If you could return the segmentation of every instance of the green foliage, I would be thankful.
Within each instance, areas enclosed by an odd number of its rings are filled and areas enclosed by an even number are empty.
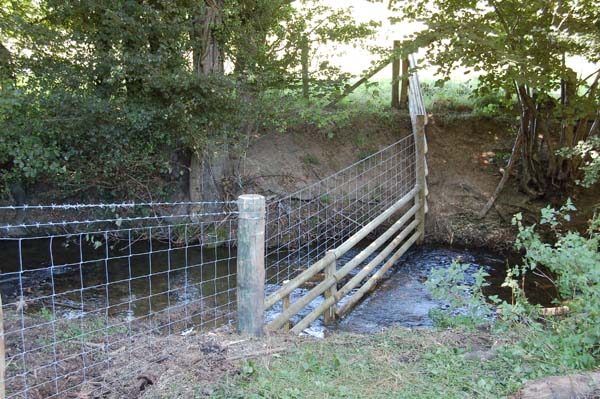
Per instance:
[[[511,302],[501,301],[496,298],[490,298],[502,316],[495,326],[500,330],[519,331],[521,336],[519,344],[525,355],[540,359],[542,370],[550,374],[575,369],[588,369],[596,367],[600,360],[600,287],[598,283],[600,279],[600,217],[592,220],[586,235],[563,228],[563,223],[570,221],[570,214],[576,208],[568,201],[561,209],[546,208],[542,210],[539,225],[524,226],[520,213],[514,217],[513,222],[519,230],[516,241],[516,249],[524,251],[522,264],[509,268],[503,286],[510,288],[513,294]],[[432,288],[434,298],[442,298],[449,301],[452,309],[482,309],[489,315],[492,309],[478,290],[485,278],[480,271],[473,276],[473,297],[465,296],[464,292],[470,290],[461,283],[466,279],[465,272],[468,266],[456,264],[445,273],[435,271],[427,284]],[[568,314],[560,316],[544,316],[539,307],[529,304],[523,288],[529,273],[536,273],[550,279],[555,285],[560,296],[556,305],[568,306]],[[465,318],[447,322],[448,314],[442,313],[442,321],[448,324],[465,324]],[[466,319],[467,325],[472,325],[473,319]]]
[[[555,364],[565,367],[584,368],[594,368],[600,359],[600,331],[597,327],[600,322],[600,288],[598,284],[600,277],[600,230],[598,230],[598,218],[590,222],[590,227],[586,236],[578,232],[562,229],[562,222],[570,220],[569,212],[576,210],[570,201],[558,210],[548,207],[543,210],[540,225],[549,228],[553,235],[551,243],[544,240],[534,226],[524,226],[519,218],[514,218],[519,230],[516,243],[516,248],[525,250],[523,266],[514,273],[517,278],[522,276],[526,270],[546,270],[551,275],[560,295],[560,303],[564,303],[569,309],[568,315],[560,319],[549,318],[545,325],[537,324],[538,330],[545,332],[545,347],[533,341],[529,344]]]
[[[193,45],[188,38],[190,15],[197,10],[191,2],[179,1],[176,6],[165,8],[163,3],[61,0],[56,2],[38,2],[26,9],[20,7],[4,10],[7,18],[13,22],[13,31],[3,31],[0,40],[10,40],[13,50],[16,78],[0,90],[0,179],[5,188],[11,184],[32,185],[41,181],[77,196],[92,191],[95,196],[123,198],[145,192],[152,179],[169,181],[172,152],[201,148],[210,135],[227,136],[239,121],[231,117],[238,101],[233,84],[219,76],[201,77],[194,74],[189,65],[186,53]]]
[[[341,90],[350,76],[331,63],[330,56],[319,51],[320,47],[332,44],[357,44],[374,34],[378,24],[374,22],[359,23],[352,17],[352,7],[334,7],[324,4],[319,0],[302,0],[294,3],[284,0],[263,0],[241,1],[228,1],[226,29],[223,33],[229,56],[235,65],[236,73],[242,76],[248,84],[254,85],[258,89],[275,88],[300,92],[302,87],[302,49],[306,48],[308,53],[309,83],[310,93],[319,97],[328,97]]]
[[[551,183],[561,183],[567,186],[577,177],[577,162],[571,162],[556,154],[558,146],[570,148],[594,135],[590,122],[597,119],[600,100],[598,89],[600,74],[598,70],[587,76],[579,76],[575,72],[582,60],[591,64],[600,62],[600,31],[597,24],[600,19],[600,4],[593,1],[563,1],[559,3],[544,1],[515,1],[425,0],[406,2],[396,0],[390,2],[390,8],[402,15],[395,21],[424,23],[426,27],[408,39],[413,47],[425,49],[425,63],[436,67],[442,83],[448,81],[453,72],[460,71],[466,75],[479,74],[476,92],[480,98],[493,96],[503,92],[508,94],[499,104],[491,103],[484,106],[487,112],[494,113],[503,108],[519,118],[523,140],[521,179],[521,190],[533,196],[541,196]],[[519,108],[513,106],[517,98]]]
[[[582,160],[582,164],[580,168],[583,172],[583,179],[575,181],[578,185],[589,188],[600,179],[600,137],[592,137],[585,141],[581,141],[574,147],[570,149],[566,149],[561,151],[564,156],[571,158],[578,158]]]
[[[282,0],[270,0],[209,2],[184,0],[168,1],[44,0],[40,1],[9,1],[0,5],[0,183],[5,197],[14,184],[33,187],[43,182],[48,186],[61,190],[63,196],[125,199],[148,196],[148,187],[152,187],[152,198],[168,195],[182,177],[171,172],[188,167],[182,163],[193,153],[202,154],[208,142],[227,143],[231,149],[247,142],[248,134],[256,131],[287,130],[290,125],[312,122],[321,128],[347,123],[349,113],[328,111],[324,108],[325,100],[310,102],[298,99],[300,48],[307,40],[313,57],[318,46],[330,43],[348,43],[373,34],[374,24],[355,24],[348,9],[325,6],[318,1],[303,1],[301,6]],[[313,92],[330,93],[348,77],[324,63],[311,63],[310,78]],[[217,65],[214,73],[204,72],[201,63],[209,45],[235,64],[235,73],[225,75]],[[216,13],[215,23],[207,23],[210,13]],[[223,65],[218,55],[214,63]]]
[[[472,327],[489,322],[493,313],[492,307],[483,293],[483,289],[490,285],[485,281],[489,275],[482,267],[473,273],[468,273],[471,265],[454,262],[448,269],[433,269],[425,284],[435,300],[443,300],[447,305],[444,310],[436,309],[430,310],[430,315],[436,325],[447,327],[460,325]]]
[[[582,2],[568,1],[556,6],[546,2],[488,1],[477,3],[464,0],[441,1],[431,0],[421,0],[410,4],[397,1],[391,2],[391,9],[402,12],[402,20],[419,20],[427,24],[427,28],[416,33],[413,37],[415,47],[423,46],[427,49],[426,60],[437,67],[444,80],[448,79],[451,72],[461,67],[466,67],[465,75],[475,72],[480,73],[480,92],[487,93],[513,87],[514,83],[525,84],[537,90],[539,95],[552,93],[560,89],[560,82],[571,70],[562,62],[565,55],[579,55],[593,63],[600,61],[597,24],[600,8],[596,2]]]

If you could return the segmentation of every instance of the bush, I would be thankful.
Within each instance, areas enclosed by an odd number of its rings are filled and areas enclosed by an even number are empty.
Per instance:
[[[525,226],[519,213],[512,219],[518,230],[515,248],[524,252],[522,264],[509,269],[504,285],[512,289],[512,302],[501,301],[496,297],[485,299],[481,293],[485,275],[481,270],[471,277],[472,283],[464,285],[469,278],[466,274],[467,266],[456,264],[444,273],[437,271],[432,274],[428,283],[435,297],[449,300],[451,311],[462,310],[458,313],[467,324],[482,323],[489,319],[493,309],[489,303],[494,303],[502,317],[495,326],[499,329],[509,329],[520,332],[520,345],[525,355],[538,360],[542,372],[553,373],[574,369],[590,369],[596,367],[600,360],[600,242],[600,216],[591,220],[586,234],[565,229],[562,223],[570,221],[570,214],[576,208],[569,201],[559,209],[547,207],[542,210],[540,225]],[[560,295],[555,304],[568,307],[567,315],[548,316],[541,312],[540,307],[529,304],[523,289],[527,275],[532,272],[542,274],[552,281]],[[447,325],[448,311],[442,320]],[[466,290],[472,295],[463,295]],[[440,321],[439,312],[435,319]]]

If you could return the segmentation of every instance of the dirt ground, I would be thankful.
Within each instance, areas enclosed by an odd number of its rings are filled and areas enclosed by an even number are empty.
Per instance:
[[[275,356],[309,339],[287,334],[273,334],[264,338],[245,337],[235,334],[227,326],[213,331],[196,333],[185,336],[175,335],[165,337],[149,336],[136,343],[132,356],[116,356],[105,377],[84,385],[75,397],[83,399],[99,398],[114,399],[132,399],[136,398],[153,399],[183,399],[208,397],[212,395],[215,384],[220,381],[237,376],[242,372],[242,368],[248,361]]]
[[[517,177],[510,178],[495,205],[482,220],[478,215],[501,178],[501,170],[505,165],[511,151],[516,127],[507,121],[459,114],[455,115],[430,116],[426,131],[429,149],[428,158],[429,173],[428,182],[430,194],[428,200],[429,210],[426,230],[427,242],[482,248],[499,251],[512,249],[515,231],[511,224],[512,215],[519,212],[523,213],[525,222],[535,223],[540,209],[550,202],[560,206],[563,200],[560,196],[531,200],[519,191]],[[307,126],[305,130],[283,134],[267,134],[257,139],[247,152],[240,173],[250,188],[272,197],[295,191],[312,182],[317,181],[410,134],[411,124],[407,114],[399,112],[388,120],[357,119],[351,128],[343,127],[328,132]],[[577,190],[571,193],[577,207],[585,210],[574,222],[580,229],[599,203],[600,187],[593,190]],[[332,132],[332,139],[326,136]]]
[[[430,194],[428,199],[429,209],[426,232],[428,242],[487,248],[497,250],[507,249],[512,246],[511,238],[515,235],[510,223],[512,214],[521,211],[531,211],[536,209],[517,191],[515,179],[510,180],[498,202],[485,219],[479,220],[477,214],[493,191],[500,178],[499,168],[504,163],[496,161],[501,155],[510,153],[512,128],[498,121],[469,118],[458,119],[442,123],[432,116],[427,127],[429,176],[428,181]],[[323,131],[309,130],[284,135],[270,134],[259,138],[249,150],[241,171],[246,180],[253,182],[253,188],[268,195],[278,195],[296,190],[357,161],[366,153],[372,153],[411,133],[411,126],[407,114],[398,113],[390,126],[368,120],[348,131],[340,129],[330,140]]]

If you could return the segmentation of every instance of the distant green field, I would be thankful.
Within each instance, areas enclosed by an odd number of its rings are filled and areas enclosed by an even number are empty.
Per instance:
[[[477,84],[477,80],[467,80],[461,81],[455,80],[447,82],[442,87],[437,87],[434,80],[430,79],[422,79],[421,85],[427,110],[432,112],[449,111],[458,112],[493,113],[504,94],[501,92],[494,95],[483,97],[474,96],[473,91]],[[384,79],[373,81],[361,86],[348,96],[344,103],[350,103],[375,106],[389,106],[391,99],[391,79]]]

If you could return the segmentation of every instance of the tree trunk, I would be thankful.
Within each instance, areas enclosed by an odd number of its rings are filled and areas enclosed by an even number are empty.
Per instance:
[[[576,96],[577,86],[576,81],[577,77],[572,71],[563,82],[561,94],[562,96],[561,101],[563,105],[563,111],[570,109],[573,104],[572,99]],[[576,124],[571,121],[567,114],[562,116],[561,137],[561,147],[572,148],[576,143]],[[569,159],[562,157],[559,161],[558,173],[557,178],[560,184],[563,185],[572,181],[574,177],[573,161]]]
[[[0,82],[6,79],[13,80],[15,79],[14,68],[12,61],[12,57],[10,52],[7,47],[5,47],[0,41]]]
[[[522,158],[522,170],[520,182],[521,190],[531,197],[539,197],[543,196],[545,189],[543,174],[541,174],[540,156],[538,150],[536,134],[536,119],[537,115],[534,101],[528,90],[525,86],[521,85],[517,88],[521,104],[522,111],[521,116],[521,124],[520,128],[523,134],[523,142],[521,150]]]
[[[216,73],[223,73],[224,69],[222,50],[221,46],[216,37],[215,32],[218,27],[222,25],[222,15],[223,5],[221,1],[217,0],[211,1],[207,0],[202,8],[202,12],[194,17],[191,35],[193,46],[193,67],[195,72],[198,76]]]
[[[229,146],[226,138],[220,142],[214,138],[211,132],[206,132],[207,139],[198,141],[207,144],[193,148],[190,162],[189,185],[190,201],[217,201],[223,199],[222,181],[228,172],[229,158]],[[200,13],[194,17],[192,30],[190,34],[193,45],[193,67],[196,74],[201,78],[213,74],[222,74],[224,70],[222,51],[220,44],[215,35],[215,31],[222,23],[222,13],[223,5],[221,1],[206,1]]]
[[[303,98],[308,99],[309,97],[309,43],[307,38],[303,38],[301,44],[301,55],[302,77],[302,88]]]

